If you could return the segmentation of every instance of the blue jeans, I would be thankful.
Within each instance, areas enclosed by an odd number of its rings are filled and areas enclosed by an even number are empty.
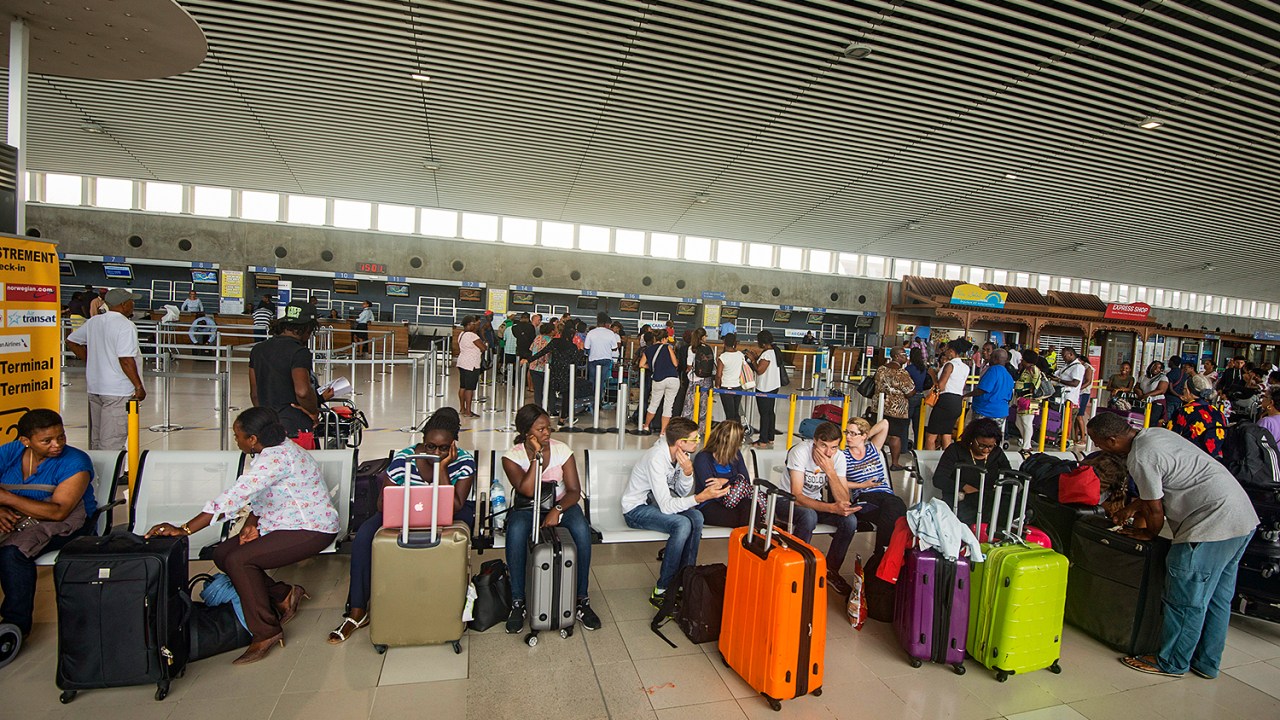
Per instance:
[[[0,621],[13,624],[25,635],[31,633],[33,621],[34,599],[37,587],[37,568],[34,559],[27,557],[15,546],[0,547],[0,591],[3,591],[3,600],[0,604]],[[41,552],[59,550],[75,537],[87,534],[89,528],[63,536],[56,536],[50,539]]]
[[[372,543],[375,535],[382,528],[384,514],[380,511],[367,518],[359,527],[351,545],[350,574],[347,608],[369,609],[371,586]],[[470,528],[474,527],[475,501],[466,501],[461,508],[454,513],[454,522],[464,523]]]
[[[826,512],[820,512],[796,504],[794,510],[795,522],[794,535],[807,543],[811,542],[817,523],[822,522],[835,526],[836,531],[831,541],[826,557],[828,571],[838,573],[844,561],[849,546],[857,529],[857,514],[841,516]]]
[[[654,505],[645,504],[634,508],[623,516],[628,527],[665,533],[669,535],[657,585],[658,589],[667,589],[675,580],[677,574],[682,567],[696,564],[704,521],[701,512],[695,508],[676,514],[666,514]]]
[[[603,404],[605,401],[605,390],[609,378],[611,377],[613,360],[611,359],[591,361],[587,363],[587,375],[588,379],[592,384],[594,394],[595,390],[596,374],[596,368],[600,366],[600,380],[601,386],[598,390],[598,396]],[[597,395],[593,394],[593,404],[596,396]]]
[[[1181,674],[1192,668],[1211,677],[1217,677],[1227,634],[1232,599],[1234,595],[1238,565],[1252,534],[1244,536],[1223,541],[1174,544],[1168,553],[1166,585],[1163,596],[1163,626],[1158,665],[1165,672]]]
[[[533,522],[533,514],[531,509],[509,511],[507,515],[505,556],[508,565],[513,600],[524,600],[527,577],[528,554]],[[577,554],[577,599],[587,599],[590,577],[591,533],[580,504],[575,504],[565,509],[560,518],[560,525],[568,529],[574,541]]]

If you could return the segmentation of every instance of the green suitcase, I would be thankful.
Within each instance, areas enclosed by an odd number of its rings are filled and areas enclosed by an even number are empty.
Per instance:
[[[967,650],[974,659],[996,672],[996,680],[1003,682],[1012,674],[1029,672],[1046,668],[1055,673],[1060,672],[1061,641],[1064,621],[1068,562],[1064,555],[1045,548],[1023,544],[1015,538],[1007,545],[984,545],[984,562],[973,565],[971,581],[971,611]],[[1003,481],[997,485],[994,507],[999,508],[1003,485],[1012,484],[1016,493],[1018,488],[1015,481]],[[997,526],[993,517],[991,527]]]

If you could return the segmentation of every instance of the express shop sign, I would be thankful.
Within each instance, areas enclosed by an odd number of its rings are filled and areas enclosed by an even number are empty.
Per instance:
[[[1148,321],[1151,310],[1151,306],[1145,303],[1138,302],[1136,303],[1111,303],[1107,304],[1104,317],[1107,319],[1141,321]]]

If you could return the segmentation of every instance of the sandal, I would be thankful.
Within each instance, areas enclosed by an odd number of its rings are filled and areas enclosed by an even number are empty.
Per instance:
[[[366,615],[358,621],[346,616],[345,615],[341,625],[336,629],[330,632],[328,638],[328,643],[334,645],[340,644],[344,642],[357,630],[364,627],[369,624],[369,615]]]
[[[1183,675],[1179,673],[1172,673],[1161,670],[1157,663],[1156,657],[1151,655],[1144,656],[1131,656],[1120,658],[1120,661],[1129,668],[1145,673],[1169,677],[1179,678]]]
[[[770,449],[774,446],[772,442],[755,442],[751,443],[751,447],[759,449]]]
[[[896,472],[909,470],[909,468],[904,466],[898,465],[891,465],[890,470]]]

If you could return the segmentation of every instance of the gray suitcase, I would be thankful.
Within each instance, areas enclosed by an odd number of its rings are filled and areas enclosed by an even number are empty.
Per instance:
[[[565,527],[540,528],[541,521],[540,514],[543,483],[539,482],[535,487],[533,502],[533,525],[537,541],[531,549],[527,578],[528,614],[531,629],[524,639],[529,646],[536,646],[539,631],[558,630],[563,639],[572,636],[576,620],[576,546],[569,531]],[[534,460],[541,465],[540,457]]]
[[[370,639],[379,653],[384,653],[388,646],[411,646],[451,643],[455,653],[461,653],[460,640],[465,629],[463,618],[469,582],[469,558],[470,534],[466,525],[459,522],[437,528],[433,511],[431,530],[409,528],[410,502],[403,502],[404,515],[401,530],[382,528],[373,538],[370,628]],[[437,485],[438,495],[452,501],[453,487]],[[435,456],[423,456],[433,461],[439,461]]]

